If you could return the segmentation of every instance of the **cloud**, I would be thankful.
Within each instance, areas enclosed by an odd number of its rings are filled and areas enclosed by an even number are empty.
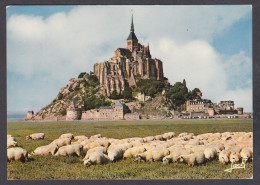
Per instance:
[[[38,110],[54,99],[61,87],[66,85],[69,79],[77,76],[80,72],[93,70],[94,63],[101,62],[112,57],[116,48],[125,46],[130,27],[130,10],[134,9],[135,32],[140,42],[144,44],[150,42],[151,50],[153,57],[161,58],[164,63],[164,71],[171,83],[186,79],[189,87],[199,87],[207,98],[216,99],[224,96],[230,86],[228,78],[233,79],[241,76],[237,72],[244,72],[242,81],[232,81],[237,89],[250,88],[250,65],[251,59],[246,57],[245,53],[241,52],[232,56],[223,56],[215,51],[211,43],[217,36],[222,34],[252,10],[250,6],[77,6],[67,13],[63,12],[58,12],[46,18],[40,16],[20,15],[11,15],[7,22],[7,69],[10,74],[23,76],[23,81],[19,84],[14,80],[9,80],[8,97],[10,110],[27,109],[33,104],[34,110]],[[12,99],[20,100],[19,107]],[[18,94],[13,93],[19,87]],[[235,66],[237,70],[229,70]]]

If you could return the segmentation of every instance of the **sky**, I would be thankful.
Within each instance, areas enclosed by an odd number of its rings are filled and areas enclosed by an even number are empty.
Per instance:
[[[164,75],[172,85],[176,82],[185,79],[189,89],[198,88],[202,91],[203,97],[217,103],[222,100],[235,100],[235,107],[244,107],[244,112],[252,112],[252,5],[171,5],[165,6],[159,5],[117,6],[87,5],[83,6],[51,5],[31,6],[23,5],[21,6],[11,6],[7,8],[7,112],[25,112],[29,110],[38,111],[55,99],[60,89],[65,86],[71,78],[75,78],[82,72],[93,71],[93,65],[98,62],[103,62],[113,56],[116,49],[120,47],[126,47],[126,39],[130,32],[131,10],[133,10],[134,18],[135,33],[140,43],[145,45],[149,44],[152,57],[163,60]]]

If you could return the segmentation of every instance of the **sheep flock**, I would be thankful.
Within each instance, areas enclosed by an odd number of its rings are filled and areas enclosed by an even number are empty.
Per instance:
[[[18,160],[24,162],[37,155],[44,155],[63,156],[74,155],[83,158],[82,162],[84,166],[88,167],[92,165],[100,165],[121,160],[128,158],[132,158],[136,162],[149,162],[160,161],[166,165],[172,163],[184,163],[190,166],[199,165],[207,163],[216,160],[223,164],[245,162],[252,162],[253,158],[253,132],[235,132],[213,133],[206,133],[198,135],[184,132],[177,135],[173,132],[169,132],[161,135],[149,136],[143,138],[139,137],[121,139],[117,139],[104,137],[100,134],[95,135],[88,137],[84,135],[75,136],[71,133],[67,133],[63,134],[53,141],[50,144],[38,147],[30,154],[24,149],[19,147],[14,137],[10,135],[7,135],[7,161]],[[45,135],[44,133],[36,133],[25,137],[26,141],[30,139],[35,140],[44,139]]]

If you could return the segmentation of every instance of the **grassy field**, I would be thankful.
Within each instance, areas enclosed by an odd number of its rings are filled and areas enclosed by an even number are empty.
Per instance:
[[[190,167],[184,164],[173,164],[165,165],[161,162],[150,162],[134,163],[133,159],[129,159],[103,165],[92,166],[88,168],[84,167],[82,160],[84,157],[68,156],[64,157],[44,156],[34,156],[32,161],[22,163],[17,161],[9,162],[7,166],[8,174],[8,179],[205,179],[238,178],[250,178],[253,174],[253,163],[246,163],[246,169],[234,169],[232,173],[224,172],[225,169],[230,168],[230,164],[226,165],[222,165],[216,160],[200,166]],[[173,131],[177,134],[184,132],[193,132],[195,135],[208,132],[243,131],[253,131],[253,121],[251,120],[186,120],[178,121],[140,121],[86,122],[44,122],[8,123],[7,128],[7,133],[14,136],[20,146],[26,149],[29,153],[39,146],[48,144],[59,136],[64,133],[70,132],[76,135],[84,135],[89,136],[100,133],[104,136],[112,138],[145,137],[145,136],[161,134],[166,132]],[[24,136],[38,132],[45,132],[45,140],[33,141],[26,141]]]

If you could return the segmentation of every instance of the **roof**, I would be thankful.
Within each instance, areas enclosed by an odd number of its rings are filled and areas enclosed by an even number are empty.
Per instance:
[[[101,106],[100,109],[112,109],[112,107],[108,106]]]
[[[115,106],[123,106],[123,104],[122,103],[118,101],[118,102],[115,103]]]
[[[125,48],[117,48],[117,50],[123,51],[131,53],[131,51],[129,49]]]
[[[134,32],[130,32],[129,36],[128,36],[127,40],[135,40],[133,39],[138,40]]]

